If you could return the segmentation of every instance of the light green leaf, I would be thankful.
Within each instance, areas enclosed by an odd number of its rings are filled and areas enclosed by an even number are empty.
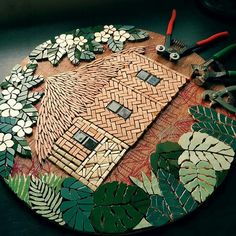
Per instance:
[[[153,226],[144,218],[139,222],[140,223],[133,228],[135,230],[147,228]]]
[[[147,32],[142,30],[135,30],[131,32],[130,33],[130,37],[127,39],[130,41],[143,41],[149,38],[149,36]]]
[[[77,46],[73,45],[75,46],[73,46],[68,49],[68,53],[67,53],[69,60],[73,63],[71,64],[77,65],[79,64],[80,56],[81,56],[81,52],[78,48],[77,50]]]
[[[36,86],[37,85],[38,85],[44,81],[44,78],[41,76],[27,76],[29,77],[25,77],[22,81],[21,83],[29,89]]]
[[[111,50],[113,52],[117,52],[121,51],[124,47],[124,46],[123,42],[117,41],[112,39],[114,38],[110,37],[108,41],[108,46]]]
[[[29,190],[30,180],[30,176],[25,176],[24,174],[22,175],[14,175],[14,177],[9,177],[6,181],[9,186],[19,198],[25,202],[29,205]]]
[[[52,47],[53,44],[52,44],[51,40],[49,40],[39,45],[30,53],[29,58],[31,60],[37,60],[46,59],[48,57],[47,50],[48,48]]]
[[[39,92],[35,92],[33,93],[29,93],[26,100],[26,104],[33,104],[37,102],[41,99],[44,94],[45,93]]]
[[[199,132],[189,132],[182,135],[179,140],[179,143],[184,150],[184,151],[179,158],[178,162],[180,165],[185,161],[189,160],[195,164],[196,164],[200,161],[208,161],[212,165],[214,170],[218,171],[225,170],[229,169],[232,162],[234,158],[234,154],[235,154],[233,150],[230,146],[207,134]]]
[[[14,164],[15,150],[11,148],[7,148],[5,151],[1,151],[0,154],[0,176],[2,176],[4,178],[8,177],[10,174]]]
[[[66,224],[62,218],[62,214],[60,210],[60,206],[62,202],[62,198],[60,195],[60,193],[56,193],[53,188],[52,188],[37,178],[32,176],[32,178],[30,182],[29,193],[29,201],[32,207],[32,209],[42,216],[48,219],[56,222],[61,225],[62,225]]]
[[[32,153],[31,152],[31,148],[30,148],[28,143],[26,139],[23,137],[14,136],[13,139],[14,143],[14,147],[16,147],[16,149],[15,150],[21,155],[25,157],[31,157]]]
[[[48,49],[47,53],[48,59],[54,66],[58,65],[59,62],[66,53],[66,52],[65,48],[59,47],[59,45],[58,44],[54,44],[50,49]]]
[[[199,202],[201,202],[205,201],[207,197],[213,193],[216,183],[216,176],[215,171],[210,163],[206,161],[201,161],[196,164],[196,165],[190,161],[186,161],[181,164],[180,172],[179,173],[181,182],[182,182],[187,190],[191,192],[193,198]]]
[[[63,182],[65,179],[65,177],[61,177],[56,175],[52,173],[48,174],[45,174],[40,176],[40,179],[50,187],[54,189],[57,194],[61,189],[61,186]]]
[[[82,51],[80,57],[81,60],[90,61],[95,59],[95,56],[93,52],[87,51]]]
[[[23,68],[22,74],[26,77],[31,76],[33,75],[38,66],[37,61],[33,60],[35,61],[33,61],[30,63],[29,63],[25,66]]]
[[[24,106],[22,110],[21,110],[19,115],[17,117],[20,119],[22,119],[26,121],[26,120],[30,120],[34,123],[36,123],[38,116],[38,112],[35,107],[31,104],[28,104]]]
[[[121,26],[118,30],[122,30],[127,31],[133,30],[135,27],[136,26],[128,25],[123,25],[125,26]]]
[[[142,181],[138,180],[137,178],[133,177],[130,176],[131,181],[137,186],[142,189],[146,192],[151,195],[152,194],[162,195],[160,189],[157,178],[153,172],[151,172],[151,182],[149,179],[146,174],[142,172]]]

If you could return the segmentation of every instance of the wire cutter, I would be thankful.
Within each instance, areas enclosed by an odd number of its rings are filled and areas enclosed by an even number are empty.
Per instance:
[[[196,85],[203,86],[208,84],[211,82],[219,82],[235,84],[236,82],[236,81],[230,79],[235,78],[236,78],[236,71],[227,71],[224,66],[220,61],[221,60],[231,53],[236,50],[236,43],[228,46],[221,50],[215,54],[209,59],[204,63],[200,65],[192,65],[192,68],[193,72],[191,76],[191,77]]]
[[[172,34],[176,17],[176,12],[175,8],[172,12],[172,15],[167,28],[165,40],[165,44],[163,45],[157,45],[156,48],[157,53],[169,60],[177,62],[180,58],[190,54],[205,46],[219,38],[228,36],[229,34],[227,31],[218,33],[213,35],[206,39],[197,42],[193,45],[189,47],[185,45],[186,44],[176,39],[172,39]]]
[[[236,86],[230,86],[218,91],[209,90],[205,90],[203,94],[203,99],[206,100],[210,100],[211,102],[211,104],[209,105],[213,106],[218,104],[220,105],[229,111],[233,113],[236,113],[236,107],[231,104],[232,102],[236,102],[234,100],[233,92],[234,94],[236,91]],[[224,97],[227,97],[227,100],[224,99]]]

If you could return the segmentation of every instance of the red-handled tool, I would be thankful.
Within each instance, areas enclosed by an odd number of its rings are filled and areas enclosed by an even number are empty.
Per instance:
[[[197,51],[197,50],[210,44],[214,41],[220,38],[226,37],[230,34],[227,31],[214,34],[206,39],[201,40],[197,42],[193,45],[189,47],[187,46],[182,42],[178,40],[174,39],[172,39],[172,34],[176,17],[176,11],[177,10],[173,9],[171,18],[168,25],[165,40],[165,44],[163,45],[157,45],[156,47],[157,53],[168,59],[173,61],[177,61],[182,57],[190,54],[193,52]]]

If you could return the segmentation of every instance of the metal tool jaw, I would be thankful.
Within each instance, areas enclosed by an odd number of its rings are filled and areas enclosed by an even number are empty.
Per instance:
[[[231,87],[226,87],[226,88],[219,91],[207,90],[204,91],[203,95],[203,99],[206,100],[211,101],[210,106],[218,105],[218,104],[225,108],[227,110],[233,113],[236,113],[236,107],[235,107],[231,104],[227,102],[224,98],[227,97],[229,98],[232,92],[236,92],[236,86],[229,86]]]

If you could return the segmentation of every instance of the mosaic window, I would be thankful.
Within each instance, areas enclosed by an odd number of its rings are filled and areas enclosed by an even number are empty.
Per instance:
[[[128,119],[132,113],[132,111],[115,101],[111,101],[107,106],[108,109],[114,113],[125,119]]]
[[[98,141],[97,141],[93,138],[87,134],[81,131],[79,131],[74,135],[74,139],[78,141],[81,144],[88,149],[92,151],[95,149],[98,144]]]
[[[148,83],[153,86],[155,86],[159,83],[161,79],[143,70],[140,70],[137,75],[137,76],[139,79],[144,81]]]

